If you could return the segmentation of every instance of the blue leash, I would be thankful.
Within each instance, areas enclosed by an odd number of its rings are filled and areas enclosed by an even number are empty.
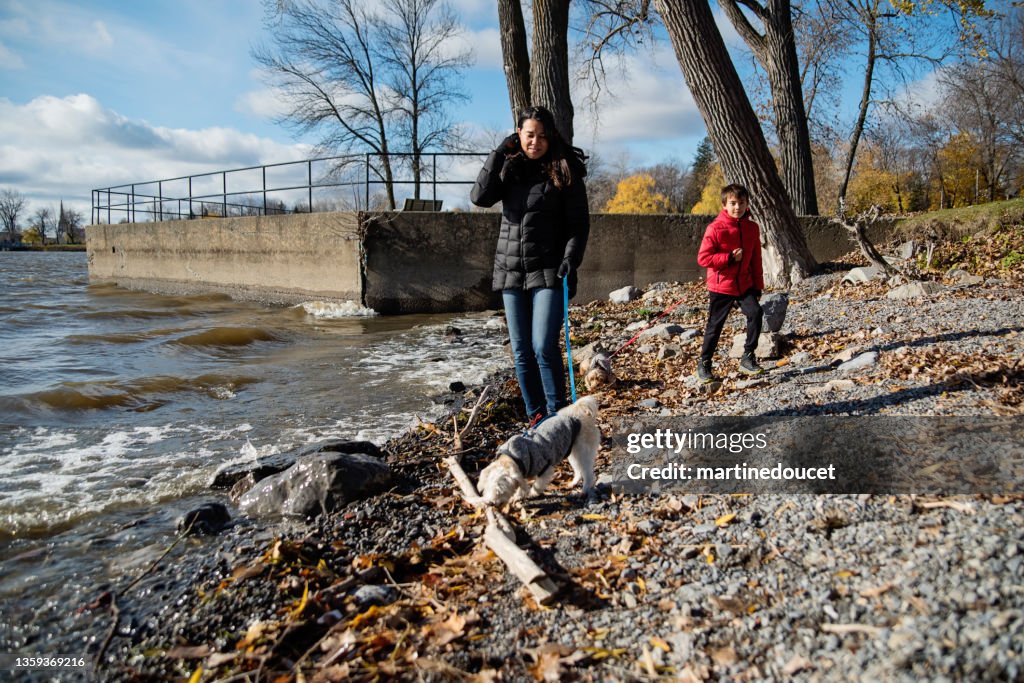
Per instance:
[[[569,374],[572,402],[575,403],[577,399],[576,394],[570,339],[570,327],[568,310],[569,304],[568,282],[566,276],[563,280],[564,307],[565,321],[565,337],[567,356],[568,360]]]

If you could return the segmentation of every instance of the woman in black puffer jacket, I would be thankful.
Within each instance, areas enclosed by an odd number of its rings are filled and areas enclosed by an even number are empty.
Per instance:
[[[580,149],[567,145],[557,131],[552,114],[544,107],[531,107],[519,115],[516,133],[505,139],[486,161],[471,192],[471,202],[485,208],[502,201],[502,217],[493,273],[493,289],[502,293],[518,380],[530,421],[553,413],[566,404],[565,371],[559,346],[559,337],[564,313],[562,278],[568,278],[570,297],[575,295],[576,272],[582,261],[589,232],[589,216],[585,183],[585,157]]]

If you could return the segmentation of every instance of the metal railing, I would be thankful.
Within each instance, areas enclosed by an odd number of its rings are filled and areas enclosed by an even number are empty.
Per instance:
[[[137,222],[236,216],[251,216],[335,210],[361,210],[371,208],[372,188],[389,185],[383,174],[382,154],[366,153],[359,155],[344,155],[238,168],[143,182],[131,183],[92,190],[92,223]],[[432,152],[419,154],[420,180],[397,176],[390,182],[393,188],[415,186],[414,197],[420,200],[423,188],[428,188],[432,200],[438,201],[438,187],[473,184],[479,165],[454,178],[443,170],[439,179],[439,164],[465,157],[485,159],[487,152]],[[414,153],[390,153],[389,157],[393,170],[410,172]]]

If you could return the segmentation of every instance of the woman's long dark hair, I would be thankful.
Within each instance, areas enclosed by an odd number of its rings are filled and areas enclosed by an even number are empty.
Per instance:
[[[571,185],[575,178],[583,178],[586,174],[586,157],[581,149],[567,144],[556,126],[553,114],[544,106],[533,106],[522,111],[517,118],[517,132],[526,121],[532,119],[542,124],[549,145],[546,154],[540,161],[553,184],[560,189]]]

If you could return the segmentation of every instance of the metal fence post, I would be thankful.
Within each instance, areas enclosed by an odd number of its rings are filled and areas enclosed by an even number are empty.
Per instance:
[[[159,212],[159,219],[162,223],[163,219],[162,191],[162,181],[158,181],[158,190]]]
[[[311,213],[313,212],[312,183],[312,160],[307,160],[307,172],[308,194],[308,212]]]
[[[227,218],[227,204],[226,175],[226,171],[223,171],[222,174],[222,217]]]
[[[133,224],[137,221],[137,216],[135,206],[135,184],[133,183],[131,187],[131,200],[129,205],[130,215],[130,219]]]
[[[365,197],[364,210],[369,211],[369,199],[370,195],[369,191],[370,179],[370,154],[366,153],[364,158],[365,174],[365,183],[364,181]]]
[[[266,179],[266,166],[264,165],[261,170],[262,170],[262,183],[263,205],[263,215],[266,216],[267,214],[267,202]]]

